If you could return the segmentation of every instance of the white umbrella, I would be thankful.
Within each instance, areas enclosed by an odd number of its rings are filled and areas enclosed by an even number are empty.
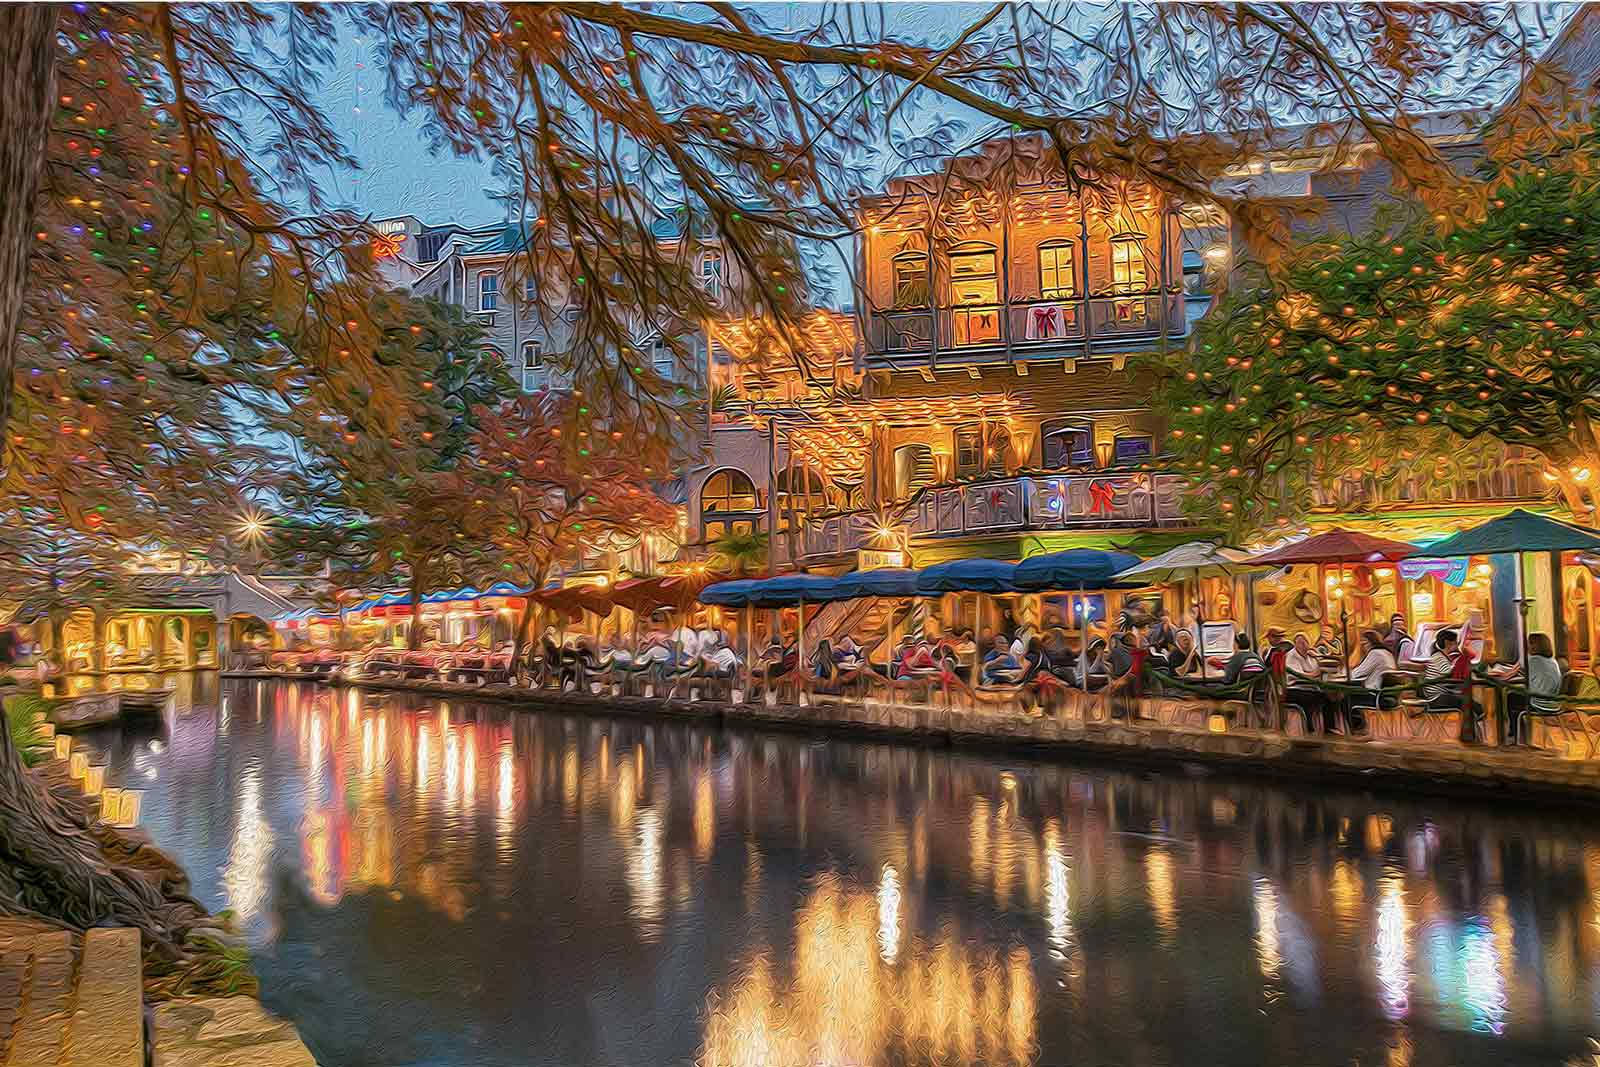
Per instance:
[[[1246,552],[1208,541],[1196,541],[1186,543],[1118,573],[1114,579],[1119,582],[1138,581],[1154,584],[1179,584],[1192,580],[1216,577],[1228,577],[1249,572],[1272,569],[1247,563],[1248,556]],[[1198,629],[1197,638],[1202,676],[1206,675],[1206,651],[1204,645],[1204,602],[1197,604],[1196,624]]]

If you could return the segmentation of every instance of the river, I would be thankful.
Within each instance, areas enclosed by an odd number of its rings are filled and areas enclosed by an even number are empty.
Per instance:
[[[164,724],[84,735],[109,763],[108,784],[145,789],[142,824],[186,866],[205,905],[232,909],[251,941],[267,1007],[294,1021],[323,1067],[501,1067],[597,1065],[1243,1064],[1346,1065],[1595,1063],[1600,1047],[1600,826],[1590,814],[1234,781],[1194,772],[1155,773],[646,721],[529,713],[393,694],[186,675]]]

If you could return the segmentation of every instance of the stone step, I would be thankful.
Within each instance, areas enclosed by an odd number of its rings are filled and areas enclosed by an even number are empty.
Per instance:
[[[4,1067],[59,1067],[65,1043],[74,974],[74,957],[71,935],[63,930],[10,939],[2,952],[12,967],[17,967],[19,955],[27,954],[26,979],[21,982],[14,1036],[5,1052]]]
[[[142,974],[139,930],[130,928],[90,929],[85,936],[75,1002],[68,1027],[62,1067],[142,1067],[144,1060],[144,1040],[142,998]]]

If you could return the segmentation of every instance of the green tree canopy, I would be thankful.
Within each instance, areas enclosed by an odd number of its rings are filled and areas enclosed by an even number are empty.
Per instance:
[[[1484,216],[1466,221],[1418,212],[1400,226],[1309,245],[1296,253],[1274,279],[1235,291],[1203,321],[1188,357],[1158,367],[1171,420],[1168,446],[1184,468],[1215,485],[1214,507],[1241,525],[1258,524],[1301,504],[1310,481],[1354,466],[1380,475],[1434,450],[1499,457],[1503,445],[1521,446],[1543,458],[1545,479],[1561,489],[1576,515],[1591,515],[1600,478],[1600,327],[1600,180],[1594,172],[1600,140],[1585,132],[1553,156],[1500,169]]]

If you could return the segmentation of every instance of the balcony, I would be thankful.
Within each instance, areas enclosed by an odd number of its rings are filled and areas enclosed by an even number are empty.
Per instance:
[[[926,488],[901,506],[905,530],[914,538],[936,538],[1081,529],[1175,527],[1187,524],[1182,505],[1187,481],[1180,475],[1162,472],[1113,470],[1097,473],[1017,476]],[[802,530],[801,551],[805,557],[833,556],[876,546],[877,523],[872,512],[856,511],[816,519]]]
[[[1015,302],[1009,305],[965,305],[952,307],[897,309],[872,312],[867,323],[867,355],[895,362],[921,362],[935,359],[955,363],[1003,360],[1008,343],[1014,359],[1084,357],[1096,351],[1126,350],[1160,337],[1164,318],[1168,338],[1185,338],[1188,327],[1185,294],[1176,290],[1165,295],[1153,293]]]

